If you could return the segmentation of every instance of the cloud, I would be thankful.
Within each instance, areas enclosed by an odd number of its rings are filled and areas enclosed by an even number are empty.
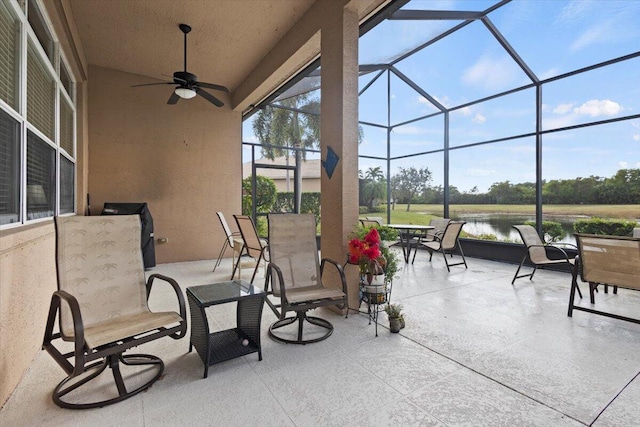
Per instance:
[[[576,114],[583,115],[590,115],[591,117],[606,116],[612,116],[617,114],[623,111],[623,107],[616,102],[609,100],[590,100],[578,107],[573,110]]]
[[[472,122],[480,124],[482,124],[486,122],[486,117],[479,113],[477,113],[472,120]]]
[[[573,103],[570,103],[566,104],[561,104],[555,107],[552,112],[555,114],[565,114],[569,112],[570,112],[573,107]]]
[[[614,116],[624,111],[624,107],[614,101],[606,99],[602,100],[592,99],[577,107],[573,107],[573,103],[560,104],[551,110],[558,117],[543,117],[543,127],[546,129],[552,129],[570,126],[584,120],[581,116],[589,116],[593,118],[605,116]],[[548,111],[549,107],[542,106],[544,111]]]
[[[623,169],[627,169],[628,167],[628,162],[624,161],[620,161],[618,164],[619,168]]]
[[[570,51],[576,52],[585,49],[591,45],[615,40],[617,32],[611,20],[595,26],[588,29],[577,38],[570,46]]]
[[[483,56],[473,65],[463,72],[462,79],[465,84],[470,85],[479,86],[487,90],[492,91],[503,88],[511,83],[515,79],[517,72],[517,68],[511,59],[507,55],[497,59]]]
[[[640,141],[640,134],[634,134],[633,136],[633,140],[636,141]]]

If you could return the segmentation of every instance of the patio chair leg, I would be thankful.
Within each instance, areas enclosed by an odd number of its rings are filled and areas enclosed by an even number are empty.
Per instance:
[[[537,265],[534,265],[534,268],[530,276],[530,280],[532,280],[535,273],[537,269]]]
[[[216,269],[220,264],[222,259],[225,252],[225,251],[229,245],[229,244],[228,240],[225,240],[221,250],[218,257],[215,265],[213,269],[213,271],[214,273]]]
[[[527,253],[525,253],[524,257],[523,257],[515,274],[512,280],[511,284],[513,285],[516,279],[522,277],[526,277],[526,275],[520,276],[518,276],[518,274],[522,267],[526,259],[527,255]]]
[[[448,272],[450,272],[450,268],[448,263],[447,260],[445,251],[443,250],[442,252]]]

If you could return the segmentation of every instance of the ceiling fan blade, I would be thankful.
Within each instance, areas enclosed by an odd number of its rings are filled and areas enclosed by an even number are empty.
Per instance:
[[[219,85],[210,83],[198,82],[197,85],[201,87],[213,89],[221,91],[228,93],[230,93],[230,90],[224,86]]]
[[[167,104],[171,105],[175,104],[179,101],[180,97],[174,92],[173,91],[167,102]]]
[[[162,82],[160,83],[156,83],[140,84],[129,86],[132,87],[137,87],[146,86],[159,85],[176,84],[173,82]]]
[[[218,107],[223,107],[224,103],[214,96],[198,87],[198,88],[195,89],[197,94],[201,96]]]

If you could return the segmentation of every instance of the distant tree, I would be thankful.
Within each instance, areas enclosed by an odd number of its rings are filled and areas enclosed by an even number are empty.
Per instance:
[[[290,148],[296,147],[303,148],[318,148],[320,143],[320,131],[319,100],[307,94],[304,94],[285,99],[273,106],[269,105],[257,113],[253,123],[253,131],[262,146],[262,155],[272,160],[277,157],[290,158]],[[306,159],[306,151],[302,151],[302,159]],[[315,112],[317,114],[308,114],[301,111]],[[284,107],[279,109],[278,105]]]
[[[272,179],[258,175],[256,178],[257,185],[256,194],[256,211],[262,213],[270,212],[276,201],[277,195],[277,190],[274,182]],[[242,185],[243,194],[242,199],[242,210],[244,215],[251,215],[252,205],[253,207],[252,192],[252,177],[250,176],[243,180]]]
[[[432,178],[432,172],[427,168],[417,169],[413,167],[405,168],[400,167],[398,173],[392,177],[393,196],[407,202],[407,211],[410,211],[410,206],[415,196],[423,193],[427,189]]]
[[[380,167],[373,167],[368,169],[366,173],[361,177],[360,195],[361,205],[373,208],[373,205],[376,200],[386,199],[386,180],[383,172]]]

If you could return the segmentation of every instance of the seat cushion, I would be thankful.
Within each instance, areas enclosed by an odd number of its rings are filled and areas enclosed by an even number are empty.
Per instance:
[[[286,289],[286,296],[287,300],[290,304],[294,304],[328,299],[340,299],[344,298],[344,293],[338,289],[326,288],[322,286],[307,286],[309,287],[293,288]]]
[[[122,316],[95,324],[84,330],[85,341],[88,347],[93,349],[102,345],[145,333],[163,327],[170,327],[184,320],[175,312],[145,312],[136,314]]]

